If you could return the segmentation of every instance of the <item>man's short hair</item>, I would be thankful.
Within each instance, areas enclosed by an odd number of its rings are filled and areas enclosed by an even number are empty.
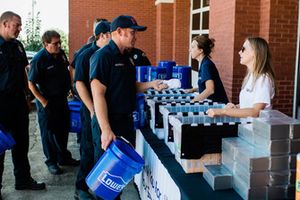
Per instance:
[[[42,40],[43,44],[47,43],[51,43],[52,38],[60,38],[60,35],[57,31],[53,30],[49,30],[45,32],[44,33],[42,36]]]
[[[0,17],[0,23],[1,23],[8,20],[12,19],[14,17],[20,18],[21,20],[21,17],[17,14],[11,11],[7,11],[3,13],[2,14]]]

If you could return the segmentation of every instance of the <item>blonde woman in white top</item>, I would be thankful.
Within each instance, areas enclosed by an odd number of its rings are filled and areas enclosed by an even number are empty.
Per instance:
[[[235,105],[229,102],[223,109],[209,109],[207,112],[208,116],[212,117],[217,116],[245,117],[258,117],[261,110],[266,109],[271,109],[271,101],[275,94],[275,78],[274,73],[271,62],[271,57],[268,45],[266,41],[262,38],[258,37],[250,37],[245,40],[242,48],[239,52],[240,58],[240,63],[247,66],[247,74],[243,82],[239,97],[239,104]]]

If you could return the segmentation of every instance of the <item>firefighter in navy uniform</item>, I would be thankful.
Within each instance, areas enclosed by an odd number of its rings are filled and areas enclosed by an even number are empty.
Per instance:
[[[106,150],[109,144],[118,136],[122,136],[133,144],[135,143],[135,133],[133,125],[133,120],[132,113],[135,108],[136,93],[141,92],[147,89],[152,88],[159,90],[166,88],[167,86],[163,84],[161,80],[157,80],[145,83],[140,83],[136,82],[134,63],[125,50],[128,48],[133,48],[136,40],[136,32],[146,30],[146,27],[138,25],[134,18],[130,16],[121,15],[112,21],[111,28],[112,40],[107,45],[96,52],[90,59],[90,74],[91,86],[94,103],[95,112],[98,123],[99,121],[101,135],[99,139],[93,143],[98,143],[98,146],[94,147],[99,151]],[[120,195],[116,198],[120,200]]]
[[[76,187],[75,198],[82,200],[94,199],[92,195],[88,191],[88,187],[86,184],[85,179],[86,177],[92,169],[96,161],[94,161],[93,134],[98,138],[100,138],[96,136],[99,135],[99,131],[98,124],[96,130],[92,135],[91,124],[91,118],[94,114],[94,109],[91,91],[89,78],[90,58],[98,49],[106,45],[110,40],[110,23],[106,21],[100,21],[95,28],[95,42],[93,42],[91,47],[83,51],[78,57],[75,65],[76,67],[74,80],[76,84],[76,89],[83,104],[81,107],[80,112],[82,127],[80,145],[80,165],[77,176],[76,183]]]
[[[60,47],[60,34],[53,30],[45,32],[42,37],[44,47],[35,55],[30,64],[29,77],[29,87],[31,91],[36,98],[36,103],[42,141],[43,150],[46,157],[46,164],[50,173],[55,175],[62,174],[63,170],[58,165],[62,166],[66,165],[73,166],[79,165],[79,161],[72,158],[70,153],[67,148],[70,120],[70,116],[67,98],[71,85],[70,76],[68,69],[69,63],[65,54]]]
[[[30,166],[28,158],[29,138],[29,109],[26,100],[26,91],[28,92],[27,78],[25,68],[28,64],[28,63],[23,45],[16,39],[21,31],[21,20],[20,16],[13,12],[7,11],[2,14],[0,18],[0,96],[0,123],[2,127],[12,135],[16,143],[12,150],[12,158],[14,166],[15,184],[15,189],[20,190],[26,189],[37,190],[45,189],[45,183],[38,183],[31,178],[30,170]],[[0,190],[1,188],[2,178],[4,166],[4,161],[5,153],[0,155]],[[0,194],[0,200],[1,198],[1,192]]]

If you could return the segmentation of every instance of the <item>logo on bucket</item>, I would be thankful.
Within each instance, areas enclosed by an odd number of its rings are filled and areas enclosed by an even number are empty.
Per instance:
[[[102,171],[98,178],[98,181],[111,190],[117,192],[121,192],[122,189],[126,186],[126,182],[119,176],[117,176],[113,175],[106,171]]]

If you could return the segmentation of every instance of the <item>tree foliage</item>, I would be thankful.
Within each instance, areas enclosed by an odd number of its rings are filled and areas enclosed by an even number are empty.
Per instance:
[[[67,56],[69,55],[68,37],[67,34],[63,31],[59,29],[56,29],[56,31],[60,34],[61,46],[61,50],[62,48]]]
[[[40,12],[37,12],[35,17],[32,13],[29,12],[28,15],[25,26],[25,32],[26,34],[25,39],[22,39],[23,45],[24,43],[25,50],[32,51],[39,51],[43,46],[41,40],[41,25]]]
[[[41,39],[41,35],[44,33],[41,33],[41,24],[42,22],[40,18],[40,12],[37,12],[35,16],[33,16],[31,12],[28,12],[28,17],[25,24],[25,38],[21,38],[21,40],[24,45],[26,51],[34,51],[36,52],[40,50],[43,46]],[[69,52],[68,39],[68,38],[67,34],[63,31],[58,29],[54,29],[61,35],[61,47],[65,52],[68,57]]]

